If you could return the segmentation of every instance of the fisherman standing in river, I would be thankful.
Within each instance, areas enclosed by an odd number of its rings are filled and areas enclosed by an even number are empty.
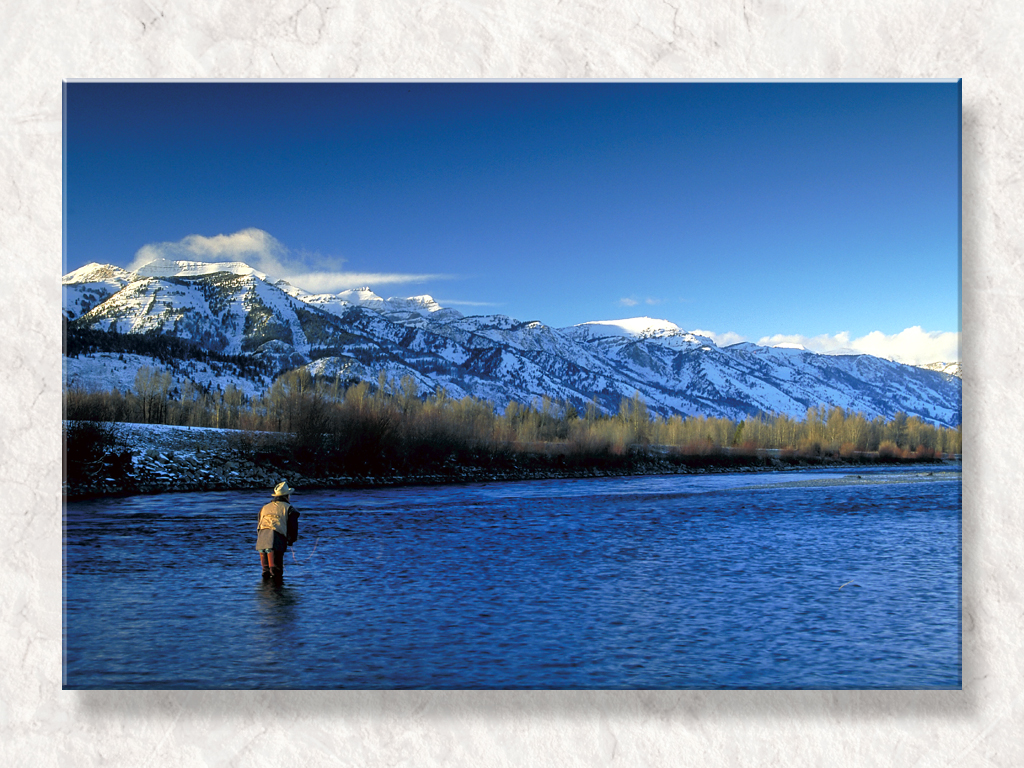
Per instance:
[[[294,544],[298,536],[298,510],[290,504],[290,496],[294,489],[290,488],[286,482],[280,482],[272,492],[273,500],[260,509],[256,549],[260,555],[263,579],[280,583],[283,579],[284,554],[289,544]]]

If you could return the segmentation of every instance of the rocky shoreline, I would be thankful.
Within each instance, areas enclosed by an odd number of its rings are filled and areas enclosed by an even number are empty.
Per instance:
[[[133,458],[130,471],[122,474],[99,471],[78,482],[64,482],[63,494],[66,499],[179,492],[269,489],[282,480],[299,489],[362,488],[379,486],[426,485],[554,479],[673,474],[691,474],[730,471],[755,471],[786,469],[786,465],[691,468],[665,461],[639,461],[623,467],[597,467],[517,466],[501,469],[466,466],[453,466],[442,471],[380,475],[314,475],[289,466],[292,462],[282,458],[280,466],[256,462],[238,454],[225,454],[208,450],[183,451],[147,449],[144,453]]]
[[[410,485],[427,485],[552,479],[797,470],[812,467],[861,467],[865,464],[827,458],[794,462],[766,455],[684,462],[666,457],[644,456],[605,463],[601,466],[570,466],[563,457],[527,454],[500,467],[455,465],[416,473],[389,472],[385,474],[345,475],[312,473],[282,454],[283,436],[197,428],[154,428],[148,425],[122,424],[116,426],[120,449],[79,467],[72,478],[66,470],[62,490],[65,500],[100,497],[183,492],[270,489],[283,479],[296,488],[307,490]]]

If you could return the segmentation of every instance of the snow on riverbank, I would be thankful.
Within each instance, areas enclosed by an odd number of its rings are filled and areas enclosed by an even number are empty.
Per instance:
[[[149,450],[167,450],[178,451],[201,450],[213,453],[222,452],[226,454],[237,449],[240,444],[259,441],[272,444],[281,442],[285,437],[279,433],[257,432],[213,428],[127,423],[118,423],[113,427],[127,448],[138,453],[143,453]]]
[[[413,484],[434,484],[673,473],[695,471],[656,460],[643,464],[630,463],[620,466],[571,468],[559,465],[557,458],[525,455],[504,468],[465,466],[452,466],[436,471],[366,476],[306,476],[280,452],[275,450],[289,436],[276,433],[258,433],[221,429],[118,423],[109,426],[117,437],[116,451],[131,452],[130,461],[123,471],[114,471],[109,464],[96,462],[83,477],[72,484],[65,482],[63,492],[66,498],[172,492],[223,490],[270,490],[283,479],[297,489],[356,487]]]
[[[109,429],[114,439],[113,454],[130,453],[130,463],[121,470],[112,470],[108,463],[96,462],[83,473],[77,473],[75,483],[65,482],[63,492],[67,497],[181,491],[271,488],[281,480],[297,481],[301,475],[287,470],[288,461],[282,460],[281,467],[267,465],[257,457],[260,452],[274,452],[288,436],[280,434],[209,428],[125,423],[100,425],[100,429]]]

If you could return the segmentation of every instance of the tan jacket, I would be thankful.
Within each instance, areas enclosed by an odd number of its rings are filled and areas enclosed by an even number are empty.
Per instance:
[[[272,529],[284,536],[288,536],[287,522],[289,510],[291,509],[291,504],[282,500],[278,499],[267,504],[260,510],[258,530],[267,529]]]

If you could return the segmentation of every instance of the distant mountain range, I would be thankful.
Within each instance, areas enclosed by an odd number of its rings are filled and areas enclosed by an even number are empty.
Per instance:
[[[222,388],[231,383],[249,394],[259,394],[283,371],[303,367],[318,375],[376,381],[381,370],[395,380],[410,376],[422,394],[440,387],[456,398],[468,395],[492,401],[500,410],[513,401],[528,403],[546,397],[584,407],[594,401],[604,412],[616,412],[622,399],[639,393],[652,413],[739,418],[773,412],[803,418],[808,408],[824,404],[864,413],[869,418],[902,412],[947,426],[959,425],[962,412],[959,362],[916,367],[866,355],[823,355],[792,347],[764,347],[747,342],[719,348],[711,339],[682,330],[670,322],[648,318],[592,322],[560,329],[499,315],[467,316],[439,305],[429,296],[383,299],[365,287],[334,294],[312,294],[239,263],[155,261],[133,273],[112,265],[90,264],[63,276],[63,314],[71,335],[89,334],[93,350],[65,358],[65,382],[93,388],[129,387],[139,365],[155,366],[151,349],[115,355],[94,342],[108,331],[161,343],[176,337],[171,360],[165,351],[160,367],[172,367],[177,379]]]

